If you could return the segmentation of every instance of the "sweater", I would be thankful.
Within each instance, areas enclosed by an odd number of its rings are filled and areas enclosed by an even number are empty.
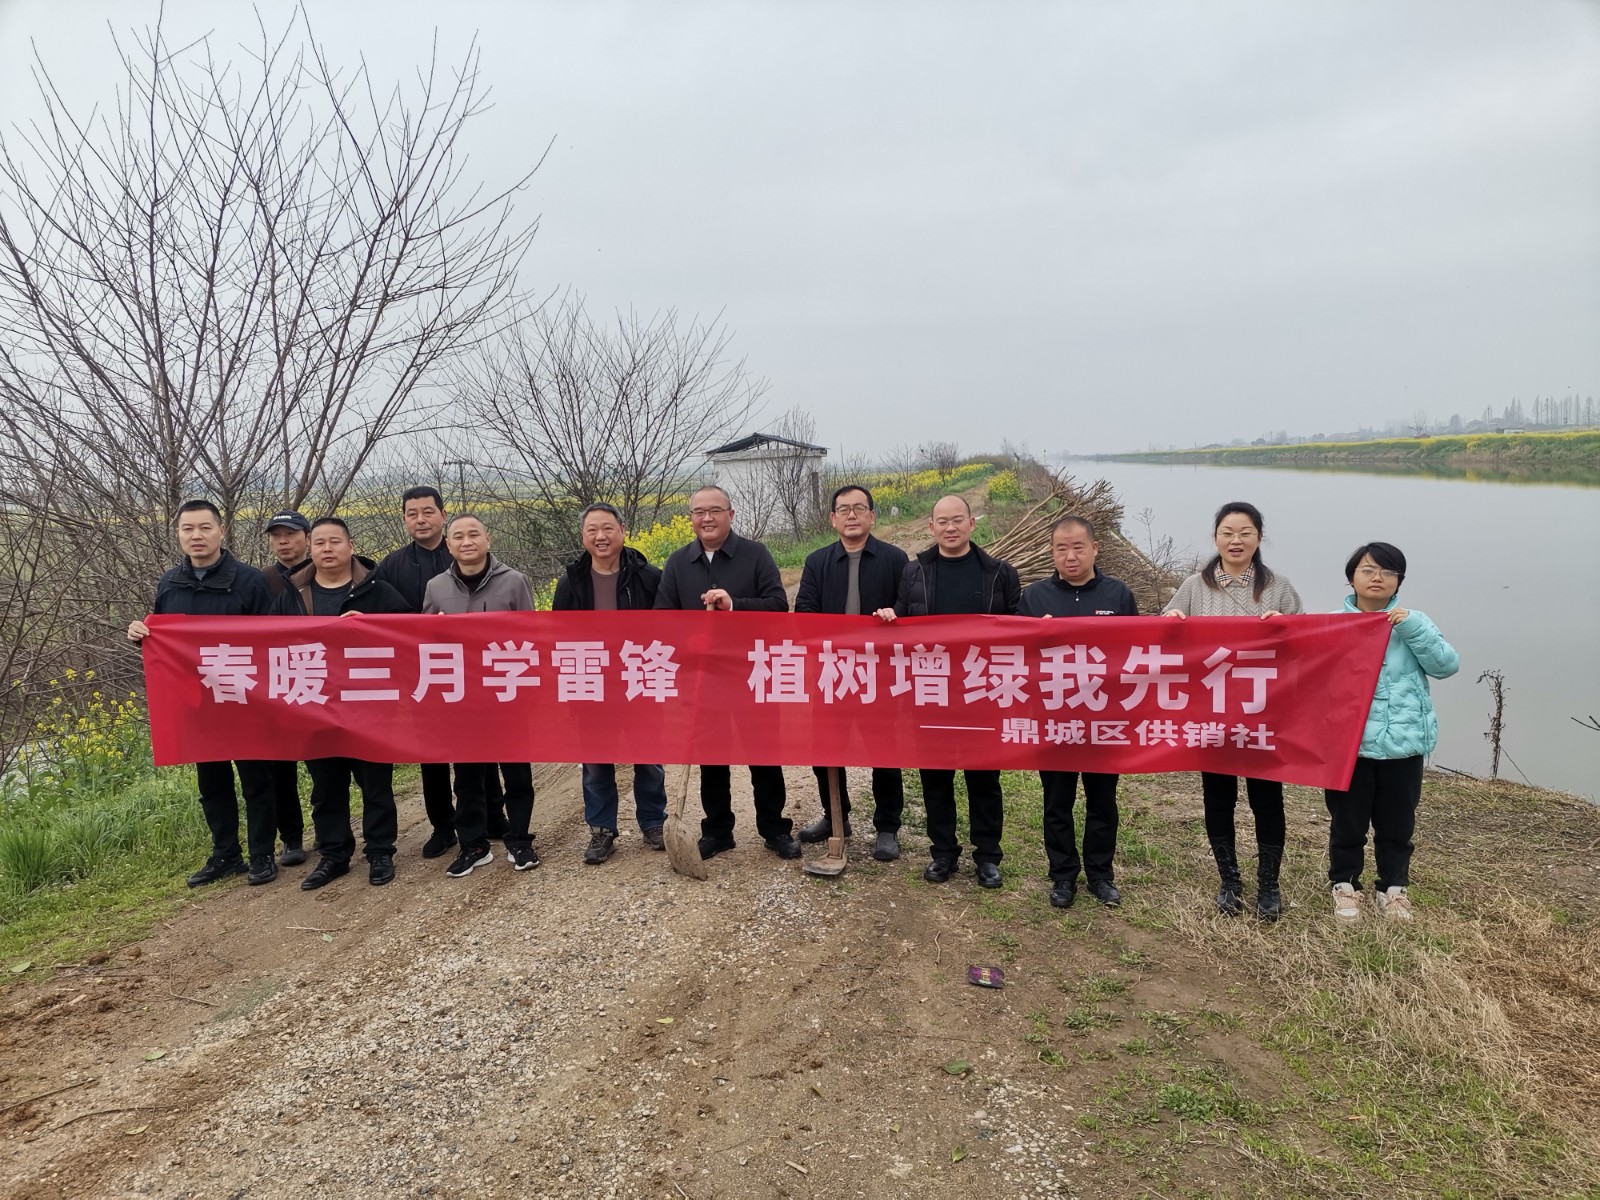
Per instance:
[[[1266,585],[1259,600],[1255,599],[1252,587],[1234,585],[1224,588],[1211,588],[1206,585],[1201,573],[1197,572],[1184,580],[1163,611],[1179,610],[1191,617],[1234,616],[1258,616],[1272,609],[1288,615],[1304,612],[1302,601],[1293,586],[1284,576],[1275,573],[1270,583]]]
[[[1358,756],[1386,761],[1430,754],[1437,743],[1437,719],[1431,699],[1429,677],[1442,680],[1458,672],[1459,654],[1442,636],[1435,624],[1424,613],[1410,608],[1407,617],[1392,629],[1363,734]],[[1346,597],[1342,612],[1359,612],[1354,594]],[[1385,609],[1394,608],[1398,600],[1396,596]]]

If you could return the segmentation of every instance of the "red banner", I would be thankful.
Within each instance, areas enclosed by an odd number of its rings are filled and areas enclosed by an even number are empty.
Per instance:
[[[934,617],[884,624],[870,617],[662,611],[276,618],[150,617],[144,654],[155,761],[160,764],[223,759],[302,759],[343,755],[375,761],[665,762],[1030,769],[1147,773],[1203,769],[1341,789],[1349,781],[1389,631],[1382,615],[1195,619]]]

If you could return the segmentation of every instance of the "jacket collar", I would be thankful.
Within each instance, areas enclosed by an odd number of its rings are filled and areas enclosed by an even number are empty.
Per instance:
[[[882,542],[870,533],[861,551],[863,555],[875,555],[881,548]],[[847,558],[848,553],[841,539],[837,539],[831,546],[832,553],[830,557],[836,562],[843,561]]]
[[[980,547],[974,543],[970,545],[970,549],[980,566],[986,571],[993,570],[997,561]],[[917,554],[916,558],[925,566],[931,565],[940,559],[939,545],[935,543]]]
[[[1054,572],[1050,578],[1058,587],[1070,592],[1080,592],[1093,590],[1101,583],[1104,576],[1096,565],[1091,579],[1081,585],[1075,585],[1061,576],[1058,572]]]
[[[481,577],[474,577],[480,579],[479,586],[486,584],[490,578],[509,569],[490,553],[487,557],[485,567]],[[454,580],[463,586],[467,586],[467,581],[461,573],[458,562],[453,560],[447,570]]]
[[[743,539],[737,533],[730,531],[726,540],[714,553],[722,554],[730,558],[736,558]],[[697,558],[704,559],[706,555],[706,551],[697,536],[694,543],[697,549]]]
[[[618,561],[618,579],[626,577],[646,562],[643,553],[631,547],[624,546]],[[592,556],[586,549],[572,562],[566,568],[567,574],[574,579],[588,576],[592,569]]]
[[[352,572],[351,587],[352,593],[369,581],[372,571],[372,561],[356,554],[352,559]],[[307,590],[315,582],[315,565],[309,558],[306,563],[296,570],[288,577],[289,585],[298,590]]]
[[[185,555],[179,567],[179,577],[188,587],[209,590],[227,590],[231,585],[236,574],[237,560],[224,545],[217,561],[209,567],[203,569],[206,573],[203,579],[197,575],[194,566],[188,557]]]

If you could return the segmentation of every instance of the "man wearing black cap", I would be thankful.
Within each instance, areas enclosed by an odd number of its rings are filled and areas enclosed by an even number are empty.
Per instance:
[[[275,561],[263,571],[274,599],[287,587],[290,575],[310,565],[309,548],[310,521],[302,514],[293,510],[286,510],[271,516],[266,527],[266,538]],[[278,859],[279,866],[296,866],[307,861],[303,846],[304,820],[298,789],[298,761],[274,761],[268,764],[276,798],[277,830],[284,847]]]

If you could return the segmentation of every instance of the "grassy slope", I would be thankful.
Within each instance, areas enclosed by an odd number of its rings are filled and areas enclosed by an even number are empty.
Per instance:
[[[1121,455],[1112,457],[1127,461],[1208,462],[1223,464],[1278,464],[1289,465],[1386,464],[1459,469],[1476,465],[1512,469],[1600,469],[1600,431],[1583,431],[1388,439],[1358,442],[1326,442],[1273,446],[1248,446]]]

